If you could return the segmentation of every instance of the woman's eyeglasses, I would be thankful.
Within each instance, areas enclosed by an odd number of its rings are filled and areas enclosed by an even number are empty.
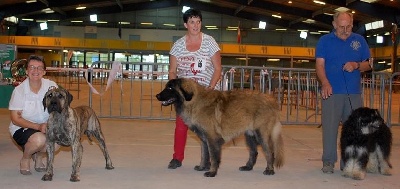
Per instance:
[[[36,70],[40,72],[44,71],[44,67],[42,66],[38,66],[36,67],[32,65],[27,67],[29,68],[28,69],[31,71],[32,71]]]

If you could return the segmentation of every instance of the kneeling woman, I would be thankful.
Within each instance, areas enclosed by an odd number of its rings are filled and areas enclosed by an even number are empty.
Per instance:
[[[42,101],[45,94],[48,91],[49,87],[57,87],[56,83],[50,80],[44,78],[46,67],[44,60],[38,56],[30,56],[25,66],[27,77],[23,82],[14,89],[9,104],[9,109],[11,113],[11,122],[9,128],[11,134],[16,143],[22,147],[23,155],[20,161],[20,173],[24,175],[30,175],[30,159],[32,158],[35,162],[35,170],[39,172],[46,170],[46,163],[45,159],[46,155],[46,149],[45,149],[47,121],[49,114],[44,109]]]

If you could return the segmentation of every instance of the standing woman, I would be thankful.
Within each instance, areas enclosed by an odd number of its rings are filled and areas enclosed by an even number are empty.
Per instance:
[[[9,109],[11,113],[11,122],[9,126],[9,131],[16,143],[22,147],[23,151],[23,155],[20,161],[20,173],[24,175],[30,175],[30,158],[34,159],[35,163],[34,169],[39,172],[45,171],[46,167],[46,163],[45,159],[46,153],[45,145],[46,139],[45,135],[47,126],[47,122],[49,115],[47,111],[44,111],[43,103],[42,102],[45,94],[50,87],[57,87],[56,83],[50,80],[42,78],[46,72],[46,66],[43,58],[33,55],[29,57],[25,66],[27,77],[23,82],[14,89],[9,104]]]
[[[169,79],[182,78],[188,78],[192,79],[211,90],[220,90],[220,80],[222,68],[221,63],[220,49],[214,38],[201,32],[202,16],[201,11],[194,9],[188,9],[183,15],[184,26],[188,29],[186,35],[176,41],[173,46],[170,52],[170,56]],[[184,158],[184,152],[186,143],[188,126],[186,126],[181,118],[177,116],[176,121],[176,125],[174,139],[174,152],[173,157],[168,166],[169,169],[175,169],[181,166]]]

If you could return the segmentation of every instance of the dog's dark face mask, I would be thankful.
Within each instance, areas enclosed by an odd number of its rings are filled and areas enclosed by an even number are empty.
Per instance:
[[[181,79],[173,79],[168,82],[165,87],[163,91],[156,95],[156,98],[161,102],[163,106],[167,106],[175,103],[176,105],[178,104],[182,104],[184,100],[185,101],[189,101],[193,98],[193,93],[190,93],[186,91],[182,85],[184,81]]]
[[[45,111],[47,107],[48,113],[50,113],[55,111],[59,113],[60,113],[70,105],[73,99],[73,97],[67,90],[59,88],[53,88],[46,92],[46,93],[43,99],[43,103],[44,109]]]
[[[361,126],[362,133],[366,134],[370,134],[376,132],[379,128],[380,127],[385,125],[384,122],[384,120],[377,109],[363,108],[359,108],[354,111],[353,114],[358,116],[358,123],[360,128]]]

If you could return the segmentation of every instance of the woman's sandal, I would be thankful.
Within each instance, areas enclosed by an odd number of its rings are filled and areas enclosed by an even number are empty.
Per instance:
[[[29,167],[29,164],[30,159],[28,159],[28,165],[27,169],[21,169],[22,165],[22,161],[23,161],[21,158],[20,165],[20,173],[23,175],[31,175],[32,174],[30,170],[29,169],[30,165]]]

